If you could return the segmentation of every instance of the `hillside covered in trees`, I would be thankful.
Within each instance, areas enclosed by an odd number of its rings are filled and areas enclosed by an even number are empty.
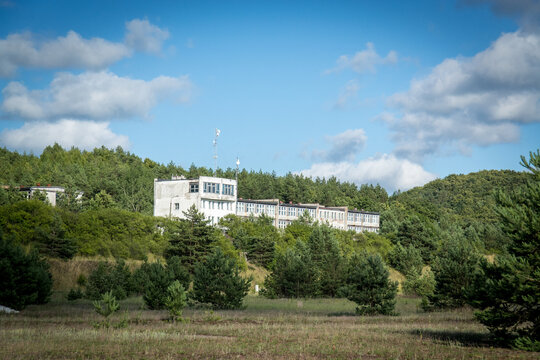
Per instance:
[[[37,184],[51,184],[66,187],[66,194],[58,200],[58,209],[74,215],[61,215],[62,223],[70,224],[70,230],[77,229],[71,235],[86,240],[80,242],[85,254],[103,254],[141,257],[145,251],[161,252],[164,248],[161,234],[148,234],[155,221],[151,219],[153,204],[153,179],[182,175],[189,178],[205,175],[235,178],[235,169],[213,170],[193,165],[187,170],[171,162],[166,165],[143,159],[120,148],[113,149],[97,148],[93,151],[65,150],[57,144],[46,148],[40,156],[21,154],[0,148],[0,184],[11,186],[0,191],[0,205],[9,206],[22,198],[16,187]],[[360,185],[339,181],[333,177],[326,179],[313,179],[289,173],[284,176],[258,171],[248,171],[244,169],[239,172],[239,197],[252,199],[277,198],[285,202],[306,203],[318,203],[328,206],[334,205],[381,212],[381,235],[394,244],[413,245],[421,251],[425,261],[429,261],[442,240],[450,235],[467,237],[480,251],[488,253],[505,251],[506,241],[501,231],[495,209],[495,195],[498,191],[507,192],[526,183],[531,173],[506,170],[482,171],[465,175],[451,175],[405,192],[397,192],[391,196],[379,185]],[[111,229],[94,235],[90,223],[112,224],[124,218],[121,226],[117,224]],[[40,208],[39,212],[50,214],[47,227],[61,229],[51,212]],[[9,213],[25,206],[19,204],[17,209],[4,209],[3,223],[7,226]],[[89,249],[89,242],[99,247],[99,240],[108,251]],[[113,246],[115,236],[121,238],[125,247]],[[78,190],[84,193],[82,201],[73,201]],[[137,246],[127,244],[136,237]]]

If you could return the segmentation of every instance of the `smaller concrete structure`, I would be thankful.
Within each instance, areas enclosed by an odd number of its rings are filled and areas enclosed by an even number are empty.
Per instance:
[[[34,196],[39,192],[44,193],[49,204],[56,207],[57,194],[66,192],[64,188],[59,186],[44,186],[36,185],[38,186],[22,187],[21,186],[20,191],[26,192],[28,198],[32,198]]]

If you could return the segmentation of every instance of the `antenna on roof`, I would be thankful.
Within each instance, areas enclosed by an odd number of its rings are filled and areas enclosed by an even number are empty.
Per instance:
[[[237,156],[236,165],[236,178],[237,188],[238,186],[238,177],[239,169],[240,161],[238,157]]]
[[[218,161],[217,144],[217,140],[220,134],[221,130],[217,128],[215,130],[215,137],[213,141],[214,152],[214,156],[213,156],[215,164],[215,170],[217,173]]]

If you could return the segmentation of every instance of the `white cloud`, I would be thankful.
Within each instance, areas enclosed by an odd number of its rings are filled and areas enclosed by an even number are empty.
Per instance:
[[[12,116],[30,120],[37,120],[69,118],[110,120],[137,116],[146,117],[151,109],[159,101],[169,98],[178,102],[184,102],[189,101],[192,86],[188,77],[184,76],[176,78],[164,76],[157,77],[149,81],[121,77],[109,72],[88,72],[77,75],[66,73],[60,73],[55,76],[48,89],[42,90],[29,90],[22,84],[18,82],[10,82],[2,91],[3,97],[2,110]]]
[[[427,77],[412,81],[410,88],[407,92],[394,95],[389,99],[389,105],[398,111],[392,116],[385,115],[385,119],[393,132],[393,138],[397,145],[396,155],[419,161],[427,154],[442,151],[469,151],[472,145],[486,146],[492,144],[518,141],[519,137],[519,125],[540,121],[540,34],[519,32],[503,34],[487,49],[470,58],[447,59],[433,69]]]
[[[91,150],[97,147],[104,146],[108,148],[113,148],[119,146],[127,149],[131,146],[127,136],[113,133],[109,127],[109,122],[80,121],[68,119],[63,119],[53,123],[39,122],[25,123],[20,129],[5,130],[0,133],[0,144],[8,148],[20,151],[25,151],[39,153],[47,146],[57,143],[66,148],[77,147],[81,149]]]
[[[340,109],[344,108],[351,99],[355,98],[357,94],[360,87],[358,81],[356,80],[350,80],[340,94],[333,107],[336,109]]]
[[[126,35],[125,41],[128,46],[138,51],[153,53],[161,53],[162,44],[169,36],[169,32],[149,23],[148,20],[135,19],[126,23],[127,34]]]
[[[329,162],[313,164],[310,169],[301,171],[301,174],[312,177],[323,177],[327,178],[334,176],[341,181],[346,181],[358,184],[379,184],[385,188],[390,192],[397,190],[406,190],[414,187],[423,185],[428,182],[436,179],[436,175],[428,172],[419,165],[408,160],[398,158],[393,155],[384,154],[379,156],[363,160],[357,163],[349,162]]]
[[[336,162],[344,160],[353,160],[358,153],[363,149],[367,140],[367,137],[363,129],[350,129],[337,135],[328,137],[327,139],[331,144],[330,150],[326,151],[317,150],[313,152],[312,156],[317,159],[321,159],[325,161]]]
[[[101,70],[122,59],[131,55],[133,50],[154,53],[160,53],[162,44],[169,36],[169,31],[161,29],[145,20],[135,19],[126,23],[126,30],[125,43],[119,42],[113,42],[100,38],[86,39],[74,31],[70,31],[64,36],[60,36],[54,39],[40,40],[30,32],[9,34],[5,39],[0,39],[0,76],[4,77],[14,75],[18,68],[34,68],[57,69],[79,68],[94,70]]]
[[[377,65],[388,64],[392,64],[398,62],[398,57],[396,51],[390,51],[383,59],[376,51],[372,42],[367,42],[365,50],[359,51],[354,56],[343,55],[338,58],[336,67],[326,72],[334,72],[343,70],[349,68],[358,73],[375,72]]]
[[[40,43],[36,42],[31,33],[8,35],[6,39],[0,39],[0,76],[12,76],[19,67],[34,68],[73,68],[102,69],[123,58],[130,55],[131,50],[122,43],[113,43],[100,38],[84,39],[77,33],[71,31],[64,37],[60,37]]]

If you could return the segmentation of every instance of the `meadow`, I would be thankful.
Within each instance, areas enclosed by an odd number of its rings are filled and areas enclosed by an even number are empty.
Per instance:
[[[195,359],[202,358],[327,359],[539,359],[539,354],[497,347],[490,339],[487,330],[474,320],[472,309],[425,313],[418,310],[418,299],[399,296],[396,308],[398,316],[354,316],[355,304],[343,299],[268,299],[253,295],[246,297],[244,310],[230,311],[213,311],[202,309],[185,309],[184,314],[185,322],[169,322],[167,312],[145,310],[140,296],[122,301],[120,311],[112,317],[111,328],[95,328],[95,324],[101,320],[88,300],[66,301],[65,293],[56,291],[48,305],[30,306],[18,314],[0,314],[0,359]]]

